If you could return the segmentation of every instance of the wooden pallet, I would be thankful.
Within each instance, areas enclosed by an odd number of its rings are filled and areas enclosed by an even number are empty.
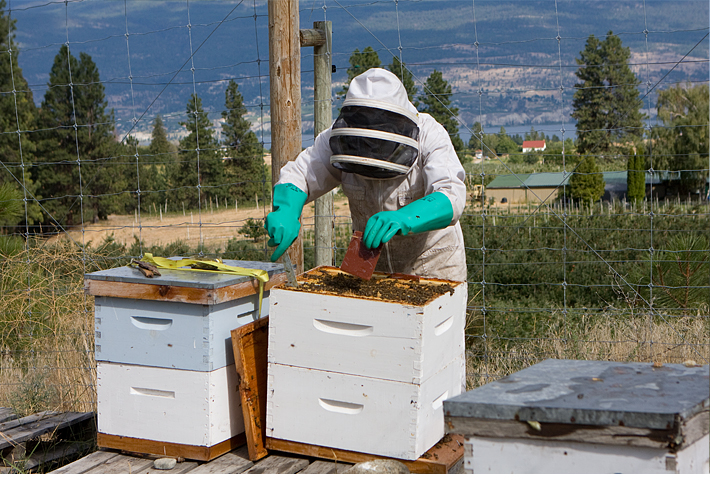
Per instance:
[[[0,465],[5,473],[33,471],[43,464],[68,458],[88,450],[94,444],[89,436],[95,431],[93,412],[79,413],[75,412],[61,413],[46,411],[19,418],[18,419],[10,409],[0,408]]]
[[[458,473],[463,463],[464,447],[464,436],[451,434],[446,436],[421,457],[414,461],[396,459],[408,467],[411,473],[422,474],[449,474]],[[266,449],[275,450],[301,455],[333,460],[337,462],[352,463],[357,463],[379,459],[392,459],[392,458],[338,449],[283,440],[266,437]]]

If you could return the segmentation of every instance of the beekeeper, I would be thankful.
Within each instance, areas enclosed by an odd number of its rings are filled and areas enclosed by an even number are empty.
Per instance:
[[[463,236],[459,221],[466,201],[465,174],[446,130],[430,114],[419,113],[409,101],[405,88],[397,77],[387,70],[374,68],[352,79],[339,116],[331,127],[318,135],[314,143],[282,168],[273,195],[273,212],[267,216],[265,226],[270,237],[268,245],[277,247],[270,260],[276,261],[298,236],[300,227],[299,218],[304,205],[340,185],[349,201],[353,230],[362,231],[365,245],[372,249],[384,244],[375,270],[386,273],[401,273],[463,281],[467,278]]]

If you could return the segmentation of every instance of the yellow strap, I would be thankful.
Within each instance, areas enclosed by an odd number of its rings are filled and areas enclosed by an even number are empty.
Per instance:
[[[257,279],[259,283],[259,298],[258,317],[261,317],[263,290],[264,283],[269,281],[268,271],[260,269],[251,269],[227,265],[220,260],[206,260],[188,259],[174,260],[162,257],[156,257],[149,253],[145,253],[142,261],[152,264],[159,268],[174,270],[194,271],[231,274],[251,277]]]

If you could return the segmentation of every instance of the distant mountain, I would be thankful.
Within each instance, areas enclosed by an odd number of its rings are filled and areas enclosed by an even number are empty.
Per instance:
[[[324,18],[333,22],[334,93],[342,87],[352,50],[372,46],[386,66],[399,54],[413,72],[419,88],[434,69],[441,71],[454,88],[453,100],[466,127],[480,120],[489,132],[503,125],[507,127],[571,123],[569,116],[578,55],[590,33],[601,39],[611,30],[632,50],[633,71],[652,86],[672,69],[659,88],[678,82],[706,82],[708,78],[708,40],[703,41],[677,68],[673,66],[708,33],[708,1],[699,1],[626,1],[428,1],[392,1],[350,0],[324,3],[300,0],[302,29]],[[130,0],[125,2],[92,1],[57,3],[43,1],[12,2],[12,17],[16,19],[21,66],[39,104],[42,100],[52,62],[61,45],[69,41],[71,51],[89,53],[100,69],[110,107],[115,109],[120,134],[129,131],[133,117],[140,119],[133,132],[149,133],[155,114],[160,113],[171,132],[179,132],[189,94],[196,90],[213,120],[219,119],[228,80],[235,79],[250,108],[251,120],[268,125],[269,99],[267,2],[197,1],[187,2]],[[308,121],[312,98],[312,49],[305,47],[302,51],[304,126]],[[653,99],[647,105],[653,115]]]

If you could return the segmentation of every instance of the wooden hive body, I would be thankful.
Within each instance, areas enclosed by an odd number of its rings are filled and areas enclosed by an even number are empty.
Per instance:
[[[250,295],[229,302],[217,304],[197,304],[108,297],[95,297],[95,358],[99,361],[198,371],[210,371],[234,364],[234,359],[231,341],[231,330],[254,321],[258,318],[258,295]],[[262,302],[262,317],[269,314],[269,291],[265,291]]]
[[[454,293],[441,295],[421,306],[359,298],[295,291],[282,285],[272,289],[270,311],[267,416],[267,437],[409,460],[415,460],[444,436],[442,401],[460,393],[464,376],[464,332],[467,291],[465,283],[454,283]]]
[[[192,371],[101,362],[97,363],[97,383],[98,433],[194,446],[211,447],[244,431],[240,399],[234,366],[226,366],[213,371]]]
[[[688,367],[684,365],[549,359],[444,402],[446,430],[465,436],[464,470],[471,473],[710,473],[709,429],[710,425],[710,377],[707,365]]]

